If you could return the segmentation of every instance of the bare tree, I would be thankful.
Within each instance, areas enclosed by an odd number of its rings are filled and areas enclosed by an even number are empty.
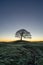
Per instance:
[[[31,36],[30,32],[29,32],[24,29],[21,29],[17,31],[15,35],[15,37],[19,37],[22,41],[22,37],[26,38],[30,38],[31,40]]]

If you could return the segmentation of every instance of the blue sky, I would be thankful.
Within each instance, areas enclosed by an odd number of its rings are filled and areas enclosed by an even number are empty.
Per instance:
[[[15,40],[16,39],[15,36],[16,31],[20,29],[25,29],[31,33],[32,37],[31,41],[32,40],[40,40],[38,41],[43,40],[43,0],[0,0],[0,41],[1,41]]]

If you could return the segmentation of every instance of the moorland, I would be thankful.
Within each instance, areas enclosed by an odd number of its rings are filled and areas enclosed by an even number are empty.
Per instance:
[[[34,42],[20,41],[14,41],[16,42],[12,41],[14,42],[0,42],[0,65],[43,65],[43,42]]]

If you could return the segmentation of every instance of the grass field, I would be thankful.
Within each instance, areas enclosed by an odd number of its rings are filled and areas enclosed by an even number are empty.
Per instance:
[[[17,42],[12,42],[6,43],[0,42],[0,65],[43,65],[43,42],[33,42],[19,41],[15,41]]]

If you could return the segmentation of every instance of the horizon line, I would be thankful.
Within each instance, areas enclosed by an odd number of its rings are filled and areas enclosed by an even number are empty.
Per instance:
[[[31,40],[33,41],[27,40],[21,40],[23,41],[34,42],[43,42],[43,40]],[[9,41],[0,41],[1,42],[10,42],[19,41],[17,40],[13,40]]]

